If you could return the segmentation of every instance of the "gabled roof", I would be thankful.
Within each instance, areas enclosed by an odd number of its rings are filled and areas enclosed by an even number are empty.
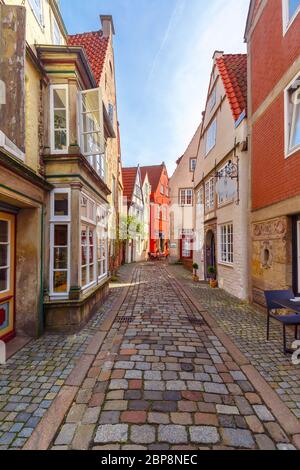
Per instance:
[[[142,185],[144,184],[146,177],[148,174],[147,169],[143,167],[142,166],[141,171]],[[149,180],[149,177],[148,178]]]
[[[129,204],[132,200],[133,195],[135,186],[136,179],[137,177],[138,167],[131,167],[129,168],[122,168],[122,174],[123,184],[124,192],[123,190],[124,197],[128,198],[126,199]]]
[[[229,101],[233,116],[235,121],[238,120],[243,112],[247,113],[247,54],[224,54],[215,60],[224,85],[227,97]]]
[[[102,30],[94,32],[90,32],[68,36],[68,46],[79,46],[83,47],[86,53],[92,70],[95,78],[99,85],[104,65],[109,42],[109,38],[104,37]]]
[[[148,173],[148,177],[152,188],[152,192],[154,192],[157,190],[161,177],[162,173],[165,169],[165,165],[163,162],[161,165],[157,165],[151,166],[141,167],[142,177],[143,178],[143,173]]]

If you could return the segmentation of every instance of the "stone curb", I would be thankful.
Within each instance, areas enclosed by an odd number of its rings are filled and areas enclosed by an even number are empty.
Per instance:
[[[222,329],[218,325],[208,312],[204,310],[201,304],[194,296],[190,288],[181,284],[167,268],[165,268],[169,276],[175,283],[178,289],[184,293],[203,317],[206,323],[213,329],[214,333],[240,367],[250,382],[260,395],[264,401],[269,407],[283,429],[291,436],[295,446],[300,450],[299,433],[300,435],[300,423],[287,406],[282,401],[276,393],[256,369],[252,366],[250,362]]]
[[[87,374],[90,367],[94,361],[116,317],[128,294],[130,285],[127,285],[122,288],[122,291],[112,306],[109,318],[105,320],[100,329],[92,338],[83,355],[67,379],[64,385],[28,441],[27,441],[22,450],[32,451],[33,450],[48,450],[55,436],[72,404]],[[129,275],[130,280],[128,284],[131,284],[135,270],[133,267]]]

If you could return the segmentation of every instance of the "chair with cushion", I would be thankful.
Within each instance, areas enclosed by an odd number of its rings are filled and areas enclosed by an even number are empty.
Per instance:
[[[290,300],[294,298],[294,294],[292,290],[287,290],[283,291],[280,291],[265,291],[265,296],[267,307],[268,314],[267,323],[267,339],[269,342],[270,330],[270,320],[273,319],[280,322],[283,326],[283,339],[284,353],[287,354],[295,352],[287,348],[286,331],[287,327],[291,326],[295,327],[295,340],[298,336],[298,328],[300,325],[300,315],[295,314],[283,315],[279,315],[274,313],[279,310],[284,310],[285,308],[278,305],[275,301],[286,300]]]

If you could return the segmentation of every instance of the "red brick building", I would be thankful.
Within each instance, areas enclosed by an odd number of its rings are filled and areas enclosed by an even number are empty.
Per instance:
[[[167,169],[164,163],[160,164],[162,165],[141,167],[142,179],[147,172],[151,188],[150,207],[150,251],[153,255],[159,252],[164,255],[169,255],[170,231],[169,214],[170,198],[169,179]]]
[[[263,303],[263,290],[292,287],[297,295],[300,291],[300,73],[300,0],[251,0],[246,30],[246,40],[248,44],[249,106],[249,121],[250,143],[252,158],[252,274],[253,300],[258,303]]]

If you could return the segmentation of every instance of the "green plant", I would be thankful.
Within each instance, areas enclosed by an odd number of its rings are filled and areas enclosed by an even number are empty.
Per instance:
[[[208,274],[211,279],[215,279],[216,277],[217,271],[216,273],[216,268],[213,266],[209,266],[207,270]]]
[[[198,271],[199,267],[200,266],[196,263],[193,264],[193,269],[196,271]]]

